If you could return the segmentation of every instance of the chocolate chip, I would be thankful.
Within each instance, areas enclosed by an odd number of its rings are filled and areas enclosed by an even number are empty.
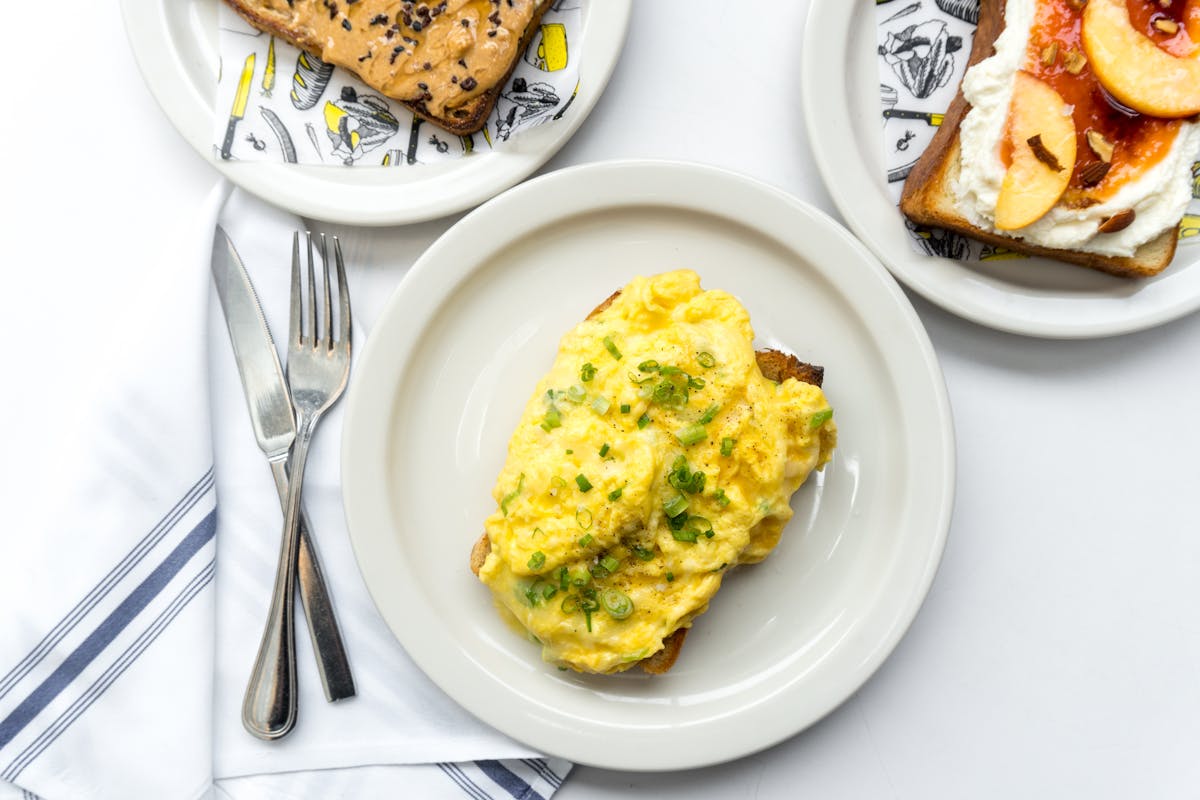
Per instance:
[[[345,30],[350,31],[352,30],[352,25],[349,19],[342,19],[342,26]]]
[[[473,91],[478,85],[476,78],[469,76],[462,81],[460,85],[464,91]]]

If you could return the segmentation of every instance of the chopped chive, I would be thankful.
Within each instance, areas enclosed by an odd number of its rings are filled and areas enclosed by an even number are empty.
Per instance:
[[[833,409],[825,409],[813,415],[809,422],[810,429],[817,429],[833,416]]]
[[[552,585],[546,584],[542,591],[543,596],[545,600],[549,600],[557,594],[558,588]]]
[[[711,538],[713,529],[710,521],[706,518],[698,516],[690,516],[688,519],[688,527],[696,530],[700,533],[705,535]]]
[[[714,367],[716,363],[714,356],[710,353],[705,351],[697,354],[696,359],[700,366],[707,369]]]
[[[581,570],[580,572],[571,574],[570,579],[573,586],[580,587],[586,587],[591,580],[591,575],[585,570]]]
[[[660,367],[659,363],[654,360],[647,360],[642,362],[638,366],[638,370],[644,372],[655,372],[659,371]]]
[[[678,541],[692,543],[698,542],[699,531],[693,528],[685,528],[677,531],[672,531],[672,536]]]
[[[581,473],[575,477],[575,481],[579,487],[580,491],[585,493],[591,490],[593,486],[585,476]]]
[[[522,472],[519,477],[517,488],[512,492],[508,494],[502,499],[500,504],[503,515],[507,517],[508,509],[508,505],[519,496],[523,489],[523,482],[526,475]]]
[[[579,610],[579,600],[577,596],[573,595],[566,595],[560,605],[560,609],[565,613],[572,614]]]
[[[606,555],[600,559],[599,564],[605,568],[610,574],[617,571],[620,565],[619,560],[610,555]]]
[[[606,456],[611,449],[609,444],[605,442],[602,446],[599,451],[599,456],[602,457]]]
[[[568,388],[566,395],[566,399],[571,402],[577,404],[582,402],[586,397],[586,389],[580,384],[575,384]]]
[[[688,387],[692,389],[699,390],[703,388],[706,384],[703,378],[696,377],[689,377],[687,383]]]
[[[586,534],[579,538],[578,541],[579,546],[587,548],[592,542],[594,537],[590,534]]]
[[[665,575],[667,581],[672,583],[675,579],[675,574],[671,571],[667,571]]]
[[[566,449],[565,452],[568,455],[573,454],[575,450],[571,449]]]
[[[720,406],[716,404],[712,404],[699,419],[699,423],[706,425],[712,422],[716,415],[720,410]]]
[[[663,507],[666,515],[670,518],[675,518],[680,516],[688,507],[688,501],[681,493],[665,503]]]
[[[592,610],[584,608],[586,622],[586,626],[588,633],[592,632],[592,622],[591,618]]]
[[[642,561],[647,562],[653,559],[653,552],[646,548],[639,546],[635,546],[631,549],[637,558]]]
[[[567,591],[569,584],[569,574],[568,570],[565,566],[561,566],[558,571],[558,580],[559,588],[563,591]]]
[[[631,407],[629,404],[621,404],[619,409],[622,414],[626,414],[630,413]]]
[[[634,607],[632,600],[624,593],[614,588],[606,588],[601,595],[601,602],[606,612],[615,619],[620,620],[626,619],[632,614]]]
[[[720,450],[722,456],[727,457],[731,456],[733,451],[734,446],[736,443],[736,439],[728,437],[722,439]]]
[[[707,438],[707,432],[703,425],[699,424],[693,424],[682,429],[675,434],[677,438],[683,445],[688,446],[695,444]]]
[[[585,383],[592,381],[597,371],[593,364],[589,362],[582,365],[580,373],[581,381]]]
[[[557,408],[551,407],[547,411],[541,424],[542,428],[547,431],[561,426],[561,415]]]
[[[622,360],[622,355],[610,336],[603,337],[603,343],[606,349],[615,360]]]
[[[582,506],[577,509],[576,517],[577,523],[581,529],[586,530],[590,529],[592,522],[592,514],[587,508]]]
[[[545,554],[541,551],[535,551],[530,557],[527,563],[528,568],[535,571],[539,570],[545,565]]]
[[[592,400],[591,405],[594,412],[602,416],[608,413],[611,406],[610,402],[606,397],[598,396]]]
[[[723,488],[718,488],[714,494],[714,496],[718,504],[722,507],[728,506],[731,502],[730,498],[726,494]]]
[[[643,414],[637,421],[637,426],[639,429],[643,429],[651,422],[650,418],[648,414]]]
[[[622,495],[624,487],[619,487],[608,494],[608,499],[610,502],[614,502],[618,500]]]

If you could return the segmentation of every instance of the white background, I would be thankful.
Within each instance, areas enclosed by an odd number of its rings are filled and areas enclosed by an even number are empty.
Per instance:
[[[892,657],[861,691],[827,719],[776,748],[733,763],[683,774],[622,774],[578,767],[558,796],[568,800],[646,795],[665,797],[1195,797],[1200,781],[1200,318],[1196,315],[1145,333],[1100,341],[1063,343],[1003,335],[969,324],[913,298],[943,363],[956,421],[959,463],[957,506],[943,564],[924,609]],[[6,340],[5,418],[69,421],[120,346],[97,353],[92,343],[117,304],[146,300],[190,257],[180,249],[195,240],[195,216],[218,175],[172,128],[144,87],[126,43],[117,4],[66,0],[54,6],[56,22],[14,27],[7,38],[8,100],[0,137],[3,178],[4,289],[0,293]],[[798,94],[800,46],[808,2],[733,4],[711,0],[638,0],[623,60],[602,100],[577,136],[545,169],[613,158],[654,157],[699,161],[748,173],[834,213],[808,150]],[[55,459],[87,455],[44,451],[36,428],[11,431],[0,466],[8,501],[35,504],[51,497]],[[52,363],[79,376],[78,395],[40,393],[21,379]],[[419,251],[454,221],[443,220],[381,234]],[[356,298],[356,314],[368,327],[386,297]],[[78,119],[111,120],[82,137]],[[100,84],[112,94],[83,90]],[[396,263],[396,283],[408,265]]]

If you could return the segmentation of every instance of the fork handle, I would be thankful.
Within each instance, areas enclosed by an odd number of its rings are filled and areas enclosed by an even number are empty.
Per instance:
[[[297,564],[297,578],[300,597],[326,699],[331,702],[352,697],[356,694],[354,681],[330,595],[306,515],[301,504]],[[286,511],[288,479],[285,461],[271,461],[271,467],[282,508]]]
[[[285,736],[295,726],[297,705],[295,649],[293,624],[297,560],[299,540],[300,498],[308,449],[316,419],[312,414],[301,415],[292,451],[290,477],[285,507],[284,524],[279,558],[268,618],[243,703],[242,712],[243,725],[252,734],[262,739],[271,740]]]

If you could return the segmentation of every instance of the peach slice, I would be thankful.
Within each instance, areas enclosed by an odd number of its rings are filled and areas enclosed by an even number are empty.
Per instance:
[[[1017,72],[1015,78],[1007,131],[1012,150],[1011,161],[1000,187],[995,214],[995,226],[1001,230],[1014,230],[1027,226],[1043,216],[1061,197],[1070,180],[1076,160],[1076,131],[1073,117],[1067,103],[1058,92],[1045,82],[1025,72]]]
[[[1084,9],[1081,31],[1082,43],[1096,77],[1105,89],[1119,102],[1141,113],[1161,118],[1181,118],[1200,113],[1200,59],[1193,57],[1179,58],[1161,49],[1133,27],[1124,0],[1089,0]]]

